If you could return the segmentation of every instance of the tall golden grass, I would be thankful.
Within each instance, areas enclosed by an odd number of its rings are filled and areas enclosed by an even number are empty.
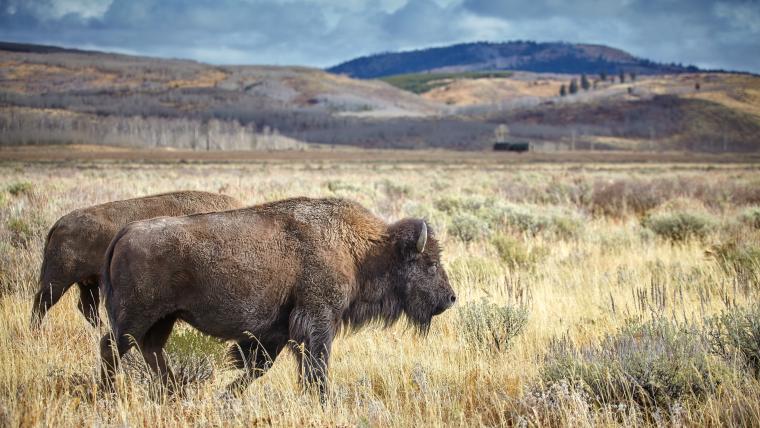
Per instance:
[[[519,165],[434,163],[312,163],[301,162],[203,165],[122,163],[0,164],[0,426],[204,426],[269,425],[409,426],[548,425],[552,426],[631,425],[757,425],[760,420],[760,384],[741,360],[711,353],[709,347],[698,350],[715,370],[704,375],[711,386],[704,394],[684,390],[669,401],[644,406],[634,397],[610,399],[599,395],[570,370],[559,380],[546,374],[556,363],[558,345],[587,360],[610,351],[604,346],[627,331],[626,326],[656,319],[678,328],[706,331],[706,319],[753,304],[759,285],[750,253],[747,271],[736,272],[715,257],[713,247],[731,242],[747,245],[758,242],[758,231],[748,218],[759,203],[760,173],[753,165]],[[330,376],[331,396],[323,407],[316,396],[299,390],[294,359],[285,351],[271,370],[237,399],[222,398],[223,387],[238,374],[222,358],[224,345],[181,326],[176,329],[167,351],[179,370],[204,372],[178,396],[163,397],[137,360],[120,372],[117,395],[106,394],[98,387],[98,331],[90,327],[76,309],[75,288],[49,313],[40,332],[30,331],[28,320],[46,231],[58,217],[77,207],[176,189],[198,189],[224,192],[251,204],[293,196],[338,196],[357,200],[387,220],[423,215],[429,219],[443,243],[445,265],[459,298],[455,307],[435,318],[429,336],[420,337],[402,323],[387,329],[369,328],[335,341]],[[507,346],[485,347],[463,331],[473,303],[484,301],[497,306],[528,311],[528,324]],[[699,233],[672,240],[667,231],[684,211],[704,220]],[[676,220],[665,219],[664,233],[647,225],[671,213]],[[616,367],[602,365],[602,379],[607,372],[612,389]],[[630,335],[632,350],[643,337],[635,332]],[[679,367],[676,376],[699,367]]]

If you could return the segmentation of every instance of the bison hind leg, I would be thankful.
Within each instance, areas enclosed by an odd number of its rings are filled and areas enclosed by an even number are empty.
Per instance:
[[[268,340],[260,341],[254,339],[241,341],[231,346],[228,350],[228,357],[232,359],[233,365],[237,368],[245,368],[246,372],[227,386],[227,395],[234,396],[241,394],[254,380],[266,373],[286,344],[287,340],[286,336],[274,337]]]
[[[159,377],[162,386],[172,393],[178,385],[173,373],[167,363],[165,358],[164,347],[172,331],[174,325],[177,319],[173,314],[160,320],[148,329],[141,342],[141,350],[144,360],[154,373]]]
[[[46,275],[40,282],[40,287],[34,297],[31,318],[31,324],[32,328],[38,328],[42,322],[43,319],[52,306],[56,304],[67,290],[75,283],[75,280],[54,280],[48,279]]]
[[[115,373],[118,368],[120,359],[132,346],[132,342],[128,336],[120,336],[118,340],[114,340],[113,334],[109,332],[102,337],[100,342],[101,364],[101,382],[104,389],[112,392],[116,389],[114,383],[115,377]]]
[[[100,324],[99,309],[99,290],[97,278],[91,278],[78,283],[80,292],[78,308],[92,326],[97,328]]]
[[[120,360],[126,352],[136,345],[140,348],[146,363],[153,369],[153,362],[163,361],[163,354],[159,352],[160,359],[148,358],[157,349],[161,350],[170,332],[176,318],[172,317],[160,320],[152,325],[141,318],[136,323],[128,322],[120,324],[116,320],[112,327],[112,331],[105,334],[100,341],[101,363],[101,380],[104,388],[110,391],[114,391],[114,384],[115,374],[119,367]]]

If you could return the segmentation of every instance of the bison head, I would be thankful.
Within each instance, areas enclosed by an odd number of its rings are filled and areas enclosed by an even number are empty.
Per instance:
[[[399,265],[395,267],[396,287],[404,312],[412,323],[422,332],[426,332],[429,328],[432,317],[441,313],[453,305],[456,300],[456,296],[449,283],[447,275],[440,262],[440,249],[433,233],[424,220],[414,219],[406,219],[393,224],[390,229],[390,236],[393,241]]]

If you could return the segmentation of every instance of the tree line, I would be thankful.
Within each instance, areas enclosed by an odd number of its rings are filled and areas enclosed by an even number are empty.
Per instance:
[[[118,146],[148,148],[176,148],[196,150],[240,150],[295,149],[304,147],[304,145],[292,139],[282,136],[275,130],[267,126],[257,129],[253,122],[243,126],[236,121],[225,121],[213,119],[205,122],[191,119],[130,116],[100,116],[59,111],[4,108],[0,110],[0,143],[6,145],[35,144],[96,144]]]
[[[587,91],[591,89],[596,89],[601,82],[615,83],[615,76],[610,76],[606,73],[602,72],[598,74],[598,79],[594,79],[593,82],[588,78],[586,74],[582,74],[580,80],[580,85],[577,78],[572,78],[568,84],[561,84],[559,92],[560,96],[572,95],[578,93],[580,89]],[[630,82],[635,82],[638,75],[634,72],[627,73],[621,70],[616,81],[621,84],[626,82],[626,74]]]

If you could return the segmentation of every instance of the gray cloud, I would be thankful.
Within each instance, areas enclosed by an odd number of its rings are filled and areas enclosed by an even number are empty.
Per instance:
[[[528,2],[513,0],[219,0],[0,0],[0,40],[42,43],[160,56],[189,58],[215,63],[259,63],[328,66],[356,56],[377,52],[479,40],[501,41],[519,39],[600,43],[624,49],[636,55],[659,61],[760,72],[760,1],[756,0],[579,0],[572,2],[561,0],[535,0]]]

